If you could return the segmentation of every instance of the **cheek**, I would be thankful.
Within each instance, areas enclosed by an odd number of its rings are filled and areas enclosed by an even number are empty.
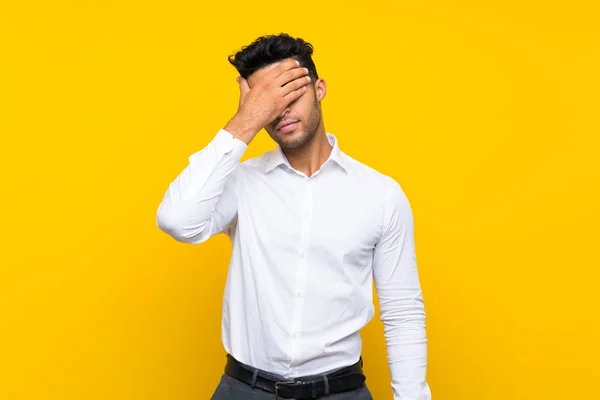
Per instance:
[[[292,107],[292,111],[302,116],[303,120],[306,122],[314,111],[314,100],[313,96],[309,93],[305,93],[304,95],[300,97],[297,101],[293,103]]]

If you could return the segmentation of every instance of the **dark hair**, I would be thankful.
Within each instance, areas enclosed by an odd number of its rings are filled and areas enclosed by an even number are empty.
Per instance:
[[[313,46],[309,43],[300,38],[294,38],[284,32],[277,35],[268,35],[259,37],[236,53],[228,57],[229,62],[233,65],[242,77],[246,79],[256,71],[266,66],[281,60],[289,58],[293,58],[299,60],[301,66],[308,68],[310,76],[314,82],[319,78],[312,58],[313,50]]]

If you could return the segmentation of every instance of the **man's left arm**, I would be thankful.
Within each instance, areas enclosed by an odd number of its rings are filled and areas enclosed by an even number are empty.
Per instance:
[[[431,400],[430,389],[426,380],[427,352],[427,342],[425,320],[425,310],[417,267],[414,239],[414,219],[409,201],[398,183],[392,179],[385,206],[382,237],[375,247],[373,263],[373,274],[380,305],[380,314],[384,329],[389,366],[391,374],[394,400]]]

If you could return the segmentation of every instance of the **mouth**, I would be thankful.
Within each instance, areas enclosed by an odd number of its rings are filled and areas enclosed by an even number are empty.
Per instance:
[[[282,132],[288,132],[292,131],[296,128],[297,124],[300,121],[294,120],[284,120],[286,121],[282,121],[277,125],[276,130]]]

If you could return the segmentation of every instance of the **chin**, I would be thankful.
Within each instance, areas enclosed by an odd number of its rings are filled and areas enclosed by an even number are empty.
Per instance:
[[[283,139],[284,140],[293,140],[299,137],[302,137],[304,133],[302,130],[297,128],[293,132],[285,133],[279,133],[279,137]]]
[[[288,137],[287,140],[282,140],[280,144],[283,148],[290,149],[294,149],[299,148],[305,145],[309,140],[304,136],[300,134],[296,135],[295,134],[293,135],[289,135],[293,137]]]

